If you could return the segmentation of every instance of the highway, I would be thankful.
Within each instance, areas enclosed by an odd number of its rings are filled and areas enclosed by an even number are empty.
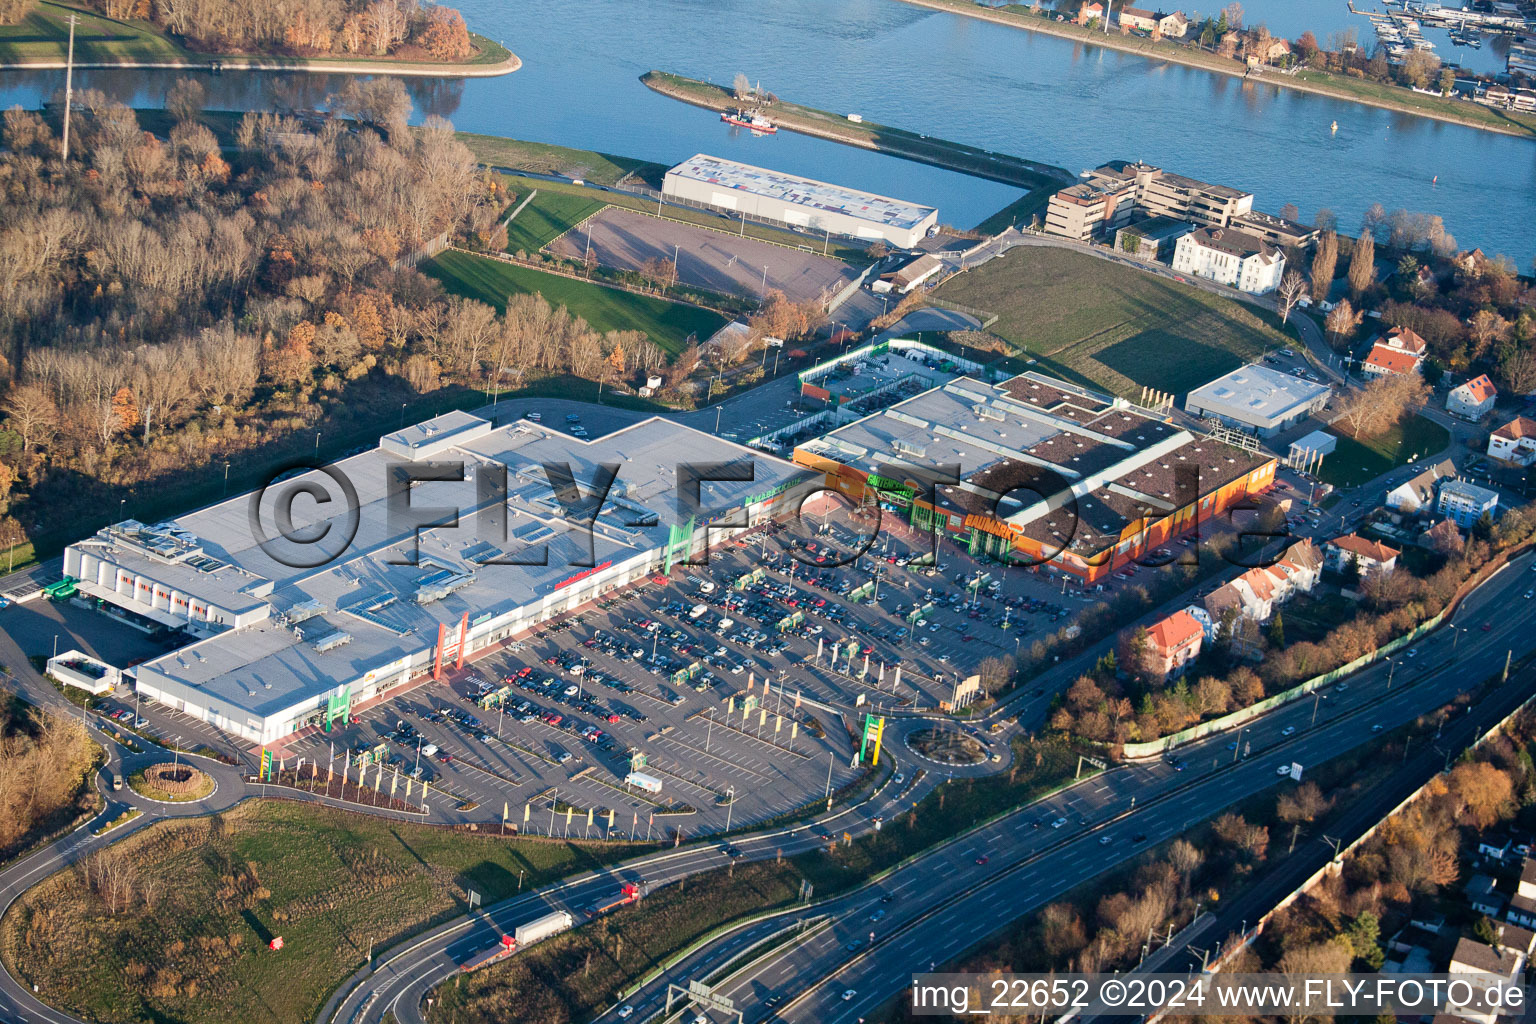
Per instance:
[[[877,884],[814,906],[800,916],[829,916],[832,927],[757,963],[724,989],[753,1020],[765,1016],[764,999],[782,997],[773,1011],[781,1020],[836,1023],[855,1020],[909,984],[911,974],[952,959],[993,931],[1077,885],[1277,782],[1280,765],[1318,763],[1340,753],[1441,706],[1464,689],[1500,672],[1510,651],[1516,659],[1536,648],[1527,623],[1536,606],[1522,599],[1533,557],[1525,554],[1464,601],[1450,625],[1418,644],[1416,656],[1372,667],[1318,696],[1277,708],[1239,733],[1215,735],[1178,751],[1183,771],[1161,762],[1116,767],[930,852]],[[618,889],[621,878],[643,877],[652,886],[728,862],[718,849],[703,847],[649,858],[498,907],[474,922],[461,922],[384,956],[378,972],[359,979],[334,1021],[379,1021],[387,1010],[404,1024],[421,1022],[420,1002],[470,954],[493,945],[501,933],[556,906],[577,911]],[[667,985],[702,976],[794,918],[740,928],[698,952],[629,999],[640,1022],[661,1008]],[[785,830],[735,841],[748,859],[803,852],[817,844],[810,832]],[[840,812],[837,830],[866,831],[888,794],[882,791],[871,804]],[[1518,674],[1501,692],[1501,702],[1528,692],[1531,678]],[[616,1006],[597,1020],[617,1021]],[[877,924],[868,917],[881,908],[887,912]]]

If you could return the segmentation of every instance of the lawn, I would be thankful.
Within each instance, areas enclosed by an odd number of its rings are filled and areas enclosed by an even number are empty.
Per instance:
[[[724,318],[714,312],[649,296],[640,295],[461,252],[448,251],[421,266],[422,271],[439,279],[450,292],[473,298],[503,309],[509,295],[539,293],[552,304],[565,306],[572,314],[583,318],[595,331],[639,330],[672,355],[682,350],[690,333],[703,341],[725,324]]]
[[[179,61],[187,58],[187,52],[146,22],[115,21],[44,0],[17,24],[0,26],[0,64],[65,60],[68,37],[67,17],[73,12],[79,16],[75,39],[75,60],[82,63],[136,61]]]
[[[190,1024],[223,1024],[230,1019],[298,1023],[312,1021],[333,988],[365,959],[371,938],[380,949],[437,921],[462,913],[466,886],[480,892],[486,905],[517,892],[520,870],[528,888],[635,852],[634,847],[500,839],[400,823],[289,801],[251,801],[219,817],[161,822],[109,849],[127,865],[131,893],[115,915],[100,895],[90,895],[77,869],[65,870],[27,893],[0,924],[0,950],[13,974],[39,984],[50,1003],[93,1021],[173,1020]],[[285,939],[281,953],[265,948],[274,935]]]
[[[508,252],[534,254],[546,245],[593,214],[603,209],[606,204],[599,198],[540,189],[530,202],[508,225]],[[517,203],[521,203],[528,193],[518,195]]]
[[[1026,193],[976,225],[975,230],[987,235],[994,235],[1012,226],[1019,225],[1028,226],[1037,214],[1043,219],[1049,200],[1057,190],[1055,186],[1047,186]]]
[[[1342,490],[1356,487],[1395,467],[1419,460],[1444,450],[1450,443],[1450,434],[1445,428],[1424,417],[1415,415],[1408,417],[1377,437],[1355,440],[1340,431],[1336,450],[1324,458],[1318,474],[1320,479]]]
[[[989,329],[1043,364],[1042,369],[1127,397],[1138,397],[1142,385],[1179,395],[1289,342],[1274,317],[1233,301],[1125,265],[1058,248],[1022,247],[948,281],[935,292],[935,297],[996,313],[1000,319]]]
[[[480,162],[493,167],[528,173],[561,175],[581,179],[594,184],[612,185],[631,173],[636,173],[649,182],[659,185],[665,166],[634,158],[555,145],[481,134],[458,132],[457,137],[468,146]]]

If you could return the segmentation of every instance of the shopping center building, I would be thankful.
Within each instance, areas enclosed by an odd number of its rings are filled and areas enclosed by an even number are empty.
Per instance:
[[[917,528],[946,534],[974,554],[1032,567],[1047,564],[1088,584],[1273,486],[1276,460],[1249,444],[1235,444],[1179,426],[1126,402],[1033,371],[993,384],[962,376],[796,446],[793,462],[819,472],[850,501],[901,516]]]
[[[620,588],[643,583],[766,518],[792,484],[808,475],[782,460],[656,417],[587,443],[524,420],[499,427],[479,417],[456,411],[386,436],[371,450],[165,523],[121,522],[67,548],[63,565],[77,592],[141,622],[184,631],[191,642],[134,669],[140,694],[255,743],[267,744],[312,724],[327,728],[356,704],[456,664],[473,654]],[[447,464],[446,475],[429,482],[403,483],[407,463]],[[615,475],[605,497],[595,485],[607,466]],[[291,526],[275,528],[291,503]],[[284,537],[320,537],[314,544],[291,542]]]

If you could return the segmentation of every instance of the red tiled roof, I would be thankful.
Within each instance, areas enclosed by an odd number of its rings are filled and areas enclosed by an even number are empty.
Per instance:
[[[1273,599],[1275,592],[1275,580],[1265,568],[1254,568],[1237,577],[1245,582],[1257,598],[1261,601],[1268,601]]]
[[[1421,356],[1427,352],[1427,344],[1422,338],[1409,328],[1396,326],[1387,331],[1380,340],[1390,347],[1402,349]]]
[[[1536,421],[1524,416],[1517,416],[1516,418],[1493,432],[1493,436],[1512,441],[1516,441],[1524,437],[1536,437]]]
[[[1185,610],[1180,610],[1150,626],[1148,632],[1149,642],[1162,653],[1166,654],[1192,641],[1203,634],[1202,628],[1197,620]]]
[[[1474,378],[1459,386],[1456,390],[1465,389],[1471,402],[1479,404],[1497,395],[1497,390],[1485,373]]]
[[[1379,342],[1374,345],[1364,365],[1379,368],[1385,372],[1403,374],[1417,371],[1420,358],[1404,350],[1390,348]]]
[[[1329,541],[1329,545],[1352,554],[1375,562],[1384,563],[1395,558],[1400,554],[1398,550],[1379,542],[1369,540],[1354,534],[1347,534]]]

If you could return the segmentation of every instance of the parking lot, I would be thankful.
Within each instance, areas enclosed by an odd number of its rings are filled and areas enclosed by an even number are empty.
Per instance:
[[[863,713],[934,710],[988,656],[1011,655],[1034,639],[1068,626],[1088,596],[1064,587],[1055,574],[977,563],[955,545],[912,531],[893,513],[848,509],[839,499],[808,503],[800,514],[714,547],[706,564],[679,567],[507,643],[437,683],[423,682],[354,713],[329,734],[309,729],[274,751],[291,768],[299,758],[340,768],[350,758],[388,764],[385,784],[414,777],[431,783],[434,814],[485,821],[507,810],[510,824],[526,832],[586,835],[588,810],[593,811],[592,836],[613,834],[690,835],[749,825],[811,805],[857,777],[851,762]],[[251,746],[175,711],[146,703],[134,710],[130,695],[105,707],[140,715],[151,733],[226,750],[254,765]],[[625,785],[632,769],[660,781],[660,793]],[[912,762],[909,751],[887,748],[898,763]]]
[[[806,301],[838,290],[854,278],[855,272],[840,261],[815,253],[662,219],[614,207],[606,207],[550,244],[549,248],[560,255],[581,259],[589,246],[599,264],[625,270],[640,270],[651,261],[676,259],[679,282],[721,293],[757,297],[762,295],[765,275],[768,289],[779,289],[792,301]]]

